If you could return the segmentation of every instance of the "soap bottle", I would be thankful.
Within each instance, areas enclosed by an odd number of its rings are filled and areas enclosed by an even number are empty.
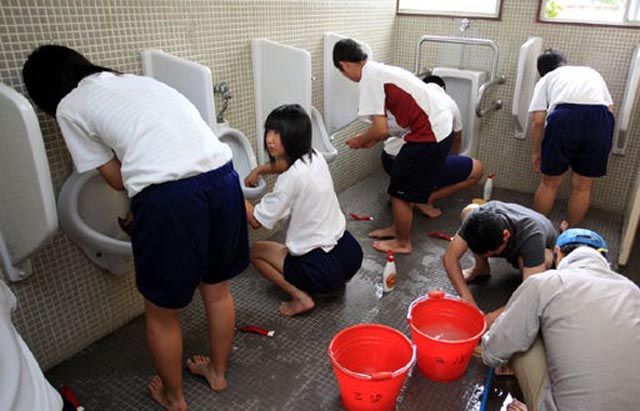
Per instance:
[[[493,185],[493,180],[495,176],[495,173],[491,173],[489,174],[488,174],[484,185],[483,198],[486,202],[491,200]]]
[[[396,282],[396,271],[394,254],[392,250],[387,250],[387,261],[383,273],[383,292],[389,292],[393,290],[395,286]]]

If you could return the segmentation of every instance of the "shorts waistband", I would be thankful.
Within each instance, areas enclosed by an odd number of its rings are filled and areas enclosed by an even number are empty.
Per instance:
[[[601,104],[577,104],[567,103],[564,103],[556,105],[555,109],[604,109],[608,110],[608,106]]]
[[[211,182],[223,178],[235,170],[231,160],[224,165],[212,170],[192,176],[183,178],[178,180],[170,181],[151,185],[143,189],[140,193],[136,194],[133,198],[141,198],[147,195],[149,195],[159,190],[163,190],[167,189],[171,190],[180,189],[188,189],[200,186],[205,182]]]

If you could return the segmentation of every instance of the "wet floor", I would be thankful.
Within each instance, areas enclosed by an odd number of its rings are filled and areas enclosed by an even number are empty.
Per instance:
[[[265,281],[252,267],[232,281],[231,287],[236,303],[238,325],[253,324],[276,331],[272,338],[251,334],[238,333],[235,338],[227,376],[229,387],[224,393],[214,394],[201,379],[185,374],[185,394],[191,410],[341,410],[339,393],[327,355],[327,348],[331,338],[340,330],[355,323],[372,322],[386,324],[410,335],[406,319],[409,303],[430,290],[438,289],[453,292],[440,260],[447,242],[427,236],[430,231],[443,231],[453,234],[459,225],[458,216],[463,206],[480,194],[480,186],[440,203],[444,213],[439,219],[430,220],[416,214],[412,236],[414,251],[410,256],[397,256],[398,281],[395,289],[384,297],[380,291],[385,256],[373,250],[367,232],[390,223],[391,215],[385,200],[387,178],[377,172],[339,195],[343,212],[374,215],[374,221],[348,221],[348,228],[361,243],[365,256],[362,268],[342,292],[316,298],[316,307],[312,312],[295,318],[283,318],[278,315],[278,304],[287,296]],[[159,410],[146,394],[146,386],[153,370],[145,342],[143,318],[139,318],[46,373],[53,385],[68,384],[73,388],[87,410]],[[415,368],[398,400],[398,410],[478,410],[487,370],[478,358],[472,358],[466,374],[458,380],[450,383],[438,383],[427,380]],[[508,265],[499,261],[491,264],[493,274],[489,280],[471,285],[481,310],[491,310],[505,303],[520,281],[520,276]],[[185,356],[207,352],[206,319],[198,296],[182,314]],[[617,254],[623,217],[593,210],[584,225],[601,232],[609,242],[612,256]],[[521,396],[513,377],[497,377],[490,393],[489,410],[500,410],[508,394]],[[494,189],[494,198],[530,206],[533,196]],[[563,215],[563,207],[557,207],[550,218],[557,224]],[[463,265],[471,265],[472,256],[466,256]],[[280,232],[273,239],[283,240]]]

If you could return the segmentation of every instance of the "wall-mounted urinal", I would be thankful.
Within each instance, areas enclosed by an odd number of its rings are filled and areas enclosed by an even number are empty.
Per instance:
[[[635,50],[630,63],[629,72],[627,79],[626,86],[615,127],[613,139],[613,154],[622,155],[625,153],[628,142],[628,135],[636,114],[640,98],[640,45]]]
[[[337,151],[332,144],[319,111],[311,105],[312,89],[311,56],[308,51],[281,44],[264,39],[251,39],[255,102],[256,124],[256,137],[258,141],[258,159],[261,164],[268,162],[268,156],[263,141],[265,119],[271,111],[282,104],[300,104],[309,113],[312,124],[312,147],[323,156],[327,162],[333,161],[337,156]]]
[[[324,35],[323,43],[324,55],[323,70],[324,68],[324,115],[327,131],[331,134],[344,127],[356,119],[358,110],[358,84],[344,77],[341,73],[333,64],[333,49],[335,44],[339,41],[348,38],[348,37],[335,33],[329,32]],[[373,59],[373,53],[371,47],[362,42],[356,40],[367,54],[369,59]]]
[[[445,81],[446,87],[446,91],[453,99],[456,103],[460,111],[463,123],[462,138],[460,149],[460,154],[474,157],[477,153],[481,120],[476,114],[475,109],[480,87],[488,80],[488,73],[483,71],[463,70],[454,68],[442,67],[437,67],[432,70],[433,74],[439,76]]]
[[[131,271],[133,258],[132,249],[129,237],[122,231],[118,223],[118,217],[124,217],[129,209],[129,200],[124,192],[119,192],[111,188],[95,169],[78,175],[75,170],[64,183],[58,197],[58,212],[61,226],[71,240],[79,246],[93,263],[115,274],[124,274]]]
[[[141,56],[143,73],[160,81],[172,87],[181,93],[194,104],[201,114],[203,118],[209,125],[220,140],[232,148],[234,167],[239,176],[243,193],[246,198],[257,198],[266,190],[266,183],[264,179],[260,178],[256,187],[247,187],[244,183],[244,179],[257,164],[254,152],[248,139],[242,132],[229,126],[226,122],[217,123],[215,116],[215,104],[213,94],[213,87],[211,71],[208,67],[164,52],[160,50],[143,50]],[[258,146],[261,146],[262,139],[258,137]]]
[[[15,281],[22,280],[33,272],[28,257],[53,237],[57,230],[58,224],[50,171],[41,132],[34,109],[26,98],[6,85],[0,83],[0,135],[2,139],[0,154],[0,266],[8,280]]]
[[[542,38],[536,37],[531,37],[521,46],[518,63],[514,94],[512,106],[512,113],[515,124],[515,137],[519,139],[524,139],[528,130],[529,118],[529,107],[533,93],[538,74],[537,69],[537,59],[542,50],[543,44]]]

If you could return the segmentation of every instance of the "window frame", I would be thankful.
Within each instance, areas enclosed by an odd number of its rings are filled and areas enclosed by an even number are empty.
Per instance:
[[[468,13],[453,13],[455,12],[447,13],[445,12],[441,13],[435,12],[401,11],[399,6],[400,0],[396,0],[396,14],[404,16],[415,16],[438,17],[445,17],[468,18],[484,20],[488,20],[499,21],[501,20],[503,4],[506,0],[496,0],[499,2],[499,6],[497,8],[497,16],[483,15],[479,15]]]
[[[579,21],[579,20],[574,21],[570,20],[556,20],[544,19],[542,16],[544,3],[549,0],[538,0],[538,10],[536,16],[536,22],[544,24],[572,25],[577,26],[600,27],[626,28],[633,29],[640,29],[640,20],[634,21],[627,20],[628,18],[631,7],[631,1],[627,2],[625,8],[624,17],[625,21],[618,23],[596,22]],[[639,2],[638,6],[640,9],[640,0],[635,0]]]

